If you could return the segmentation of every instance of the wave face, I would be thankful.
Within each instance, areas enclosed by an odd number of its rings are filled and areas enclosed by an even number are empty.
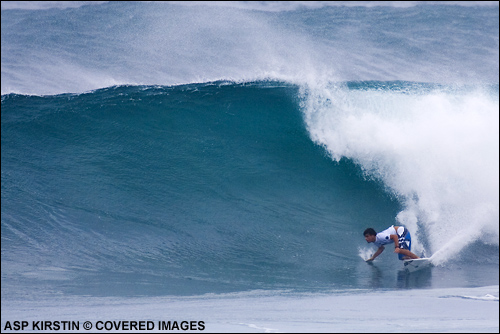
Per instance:
[[[134,283],[141,275],[176,286],[176,281],[194,280],[193,286],[211,283],[215,285],[270,286],[277,282],[293,286],[316,270],[329,272],[329,262],[347,265],[356,261],[361,231],[367,220],[391,221],[400,205],[386,197],[379,185],[364,181],[358,168],[348,162],[336,164],[309,139],[297,101],[297,87],[259,84],[198,84],[168,88],[140,87],[120,87],[101,90],[88,94],[47,97],[5,96],[2,107],[2,247],[8,250],[2,261],[12,261],[11,273],[20,270],[25,277],[38,267],[51,272],[60,267],[68,278],[97,275],[98,281],[109,275],[131,275]],[[36,257],[17,257],[35,252]]]
[[[137,295],[193,294],[264,289],[322,290],[327,289],[475,286],[498,284],[499,216],[499,163],[498,6],[408,5],[395,3],[390,6],[268,3],[217,5],[114,2],[89,5],[59,3],[55,9],[38,3],[2,4],[2,244],[2,298],[40,294]],[[375,250],[361,237],[364,228],[384,229],[392,224],[406,224],[412,233],[414,252],[433,258],[436,268],[417,277],[406,277],[396,256],[384,253],[372,268],[360,259]]]

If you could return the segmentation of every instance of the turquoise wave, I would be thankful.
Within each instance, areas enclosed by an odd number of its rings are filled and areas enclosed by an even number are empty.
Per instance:
[[[379,228],[393,224],[406,203],[380,179],[371,177],[355,158],[332,159],[327,146],[314,142],[304,116],[304,94],[301,87],[283,82],[261,81],[244,83],[220,82],[174,86],[117,86],[86,93],[49,96],[2,95],[2,205],[2,285],[39,291],[98,295],[193,294],[261,289],[286,289],[303,290],[365,288],[373,286],[374,280],[382,287],[406,286],[419,287],[423,282],[382,276],[359,259],[360,249],[367,247],[361,233],[367,226]],[[381,91],[374,86],[391,87],[388,92],[402,91],[419,84],[403,83],[352,82],[340,85],[350,91]],[[461,264],[486,251],[483,243],[465,251]],[[398,270],[400,262],[386,254],[386,269]],[[492,266],[489,260],[476,260],[472,266]],[[424,286],[432,285],[432,277],[426,277]],[[498,249],[498,245],[489,245],[488,251]]]

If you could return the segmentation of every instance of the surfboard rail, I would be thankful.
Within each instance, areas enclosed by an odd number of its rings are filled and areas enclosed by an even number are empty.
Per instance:
[[[406,272],[413,272],[427,268],[431,267],[432,263],[429,258],[420,258],[418,259],[412,259],[402,260],[404,261],[403,265]]]

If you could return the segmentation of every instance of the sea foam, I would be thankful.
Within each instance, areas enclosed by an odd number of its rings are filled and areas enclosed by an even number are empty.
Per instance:
[[[392,194],[401,199],[405,207],[398,215],[395,223],[407,225],[418,241],[416,251],[431,254],[435,263],[442,263],[476,240],[498,246],[499,136],[498,96],[479,89],[432,89],[416,88],[353,90],[333,85],[304,92],[303,108],[306,122],[312,139],[326,148],[333,159],[337,161],[344,157],[351,159],[360,165],[368,177],[382,180]],[[428,242],[428,250],[422,247]]]

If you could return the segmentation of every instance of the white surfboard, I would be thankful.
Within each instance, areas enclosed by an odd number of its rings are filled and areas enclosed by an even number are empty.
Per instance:
[[[429,258],[420,258],[418,259],[412,259],[404,260],[404,268],[406,272],[414,272],[423,269],[428,268],[432,266],[432,263]]]

